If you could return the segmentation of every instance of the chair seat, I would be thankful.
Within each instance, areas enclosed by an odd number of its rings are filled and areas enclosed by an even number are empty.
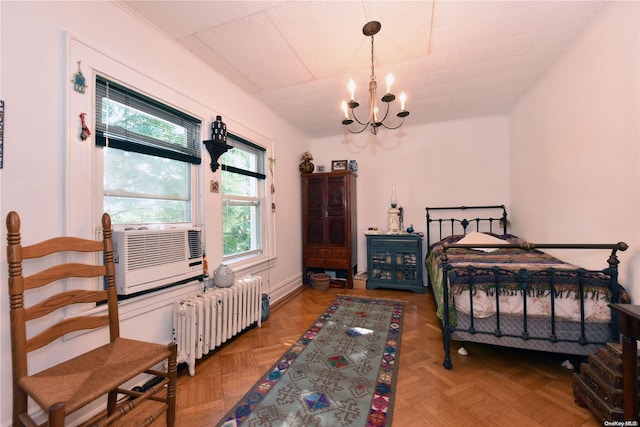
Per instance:
[[[146,370],[166,360],[170,353],[166,345],[144,342],[122,338],[118,338],[115,342],[102,346],[33,375],[21,378],[18,385],[31,396],[42,408],[49,408],[53,404],[61,402],[65,404],[65,411],[67,415],[73,412],[112,390]]]

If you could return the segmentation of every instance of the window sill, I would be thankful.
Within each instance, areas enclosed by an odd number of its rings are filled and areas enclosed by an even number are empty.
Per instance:
[[[267,256],[261,255],[262,256],[252,257],[248,259],[236,260],[223,260],[223,264],[225,264],[231,268],[237,276],[247,274],[256,274],[260,272],[264,271],[269,267],[270,263],[275,262],[277,258],[268,258]]]

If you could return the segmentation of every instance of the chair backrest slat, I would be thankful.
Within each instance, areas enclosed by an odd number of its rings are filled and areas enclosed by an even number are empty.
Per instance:
[[[22,258],[25,259],[38,258],[58,252],[95,252],[103,250],[103,241],[90,240],[76,237],[65,237],[57,237],[46,240],[42,242],[27,246],[22,246]]]
[[[37,335],[26,340],[26,351],[30,352],[42,347],[63,336],[69,333],[82,330],[93,329],[109,325],[109,315],[103,316],[83,316],[66,319],[46,329]]]
[[[34,289],[62,279],[75,277],[88,278],[102,276],[106,275],[106,270],[104,266],[100,265],[92,265],[76,263],[68,263],[55,266],[42,271],[30,276],[24,276],[24,290]]]
[[[25,310],[25,320],[28,321],[47,315],[63,307],[74,304],[85,303],[92,303],[103,302],[107,300],[107,292],[103,290],[99,291],[85,290],[80,289],[76,290],[72,290],[60,293],[37,303]]]

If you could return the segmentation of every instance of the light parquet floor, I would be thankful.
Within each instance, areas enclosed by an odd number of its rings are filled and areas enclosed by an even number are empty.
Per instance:
[[[561,366],[562,356],[468,344],[469,357],[453,353],[453,370],[446,370],[442,365],[443,352],[441,330],[436,317],[433,296],[428,292],[421,296],[410,291],[346,289],[331,288],[325,292],[307,289],[297,294],[284,303],[273,307],[269,318],[262,326],[245,332],[197,363],[195,377],[190,377],[184,368],[180,371],[177,394],[177,426],[213,426],[251,387],[313,322],[340,293],[401,300],[407,302],[400,353],[400,365],[392,424],[398,427],[451,426],[602,426],[601,422],[587,409],[575,404],[572,391],[571,372]],[[580,359],[570,359],[577,368]]]

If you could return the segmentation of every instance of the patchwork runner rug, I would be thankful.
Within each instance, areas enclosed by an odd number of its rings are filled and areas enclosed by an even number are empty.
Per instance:
[[[232,409],[223,417],[218,427],[255,426],[319,427],[356,426],[391,426],[391,420],[397,375],[404,308],[404,302],[340,295],[312,325]]]

